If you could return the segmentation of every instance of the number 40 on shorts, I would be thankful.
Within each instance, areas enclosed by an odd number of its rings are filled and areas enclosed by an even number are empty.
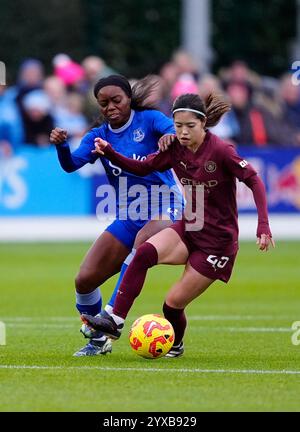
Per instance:
[[[207,259],[208,262],[215,268],[217,268],[224,269],[225,267],[228,263],[230,259],[229,257],[224,257],[220,258],[216,256],[212,255],[210,255]]]

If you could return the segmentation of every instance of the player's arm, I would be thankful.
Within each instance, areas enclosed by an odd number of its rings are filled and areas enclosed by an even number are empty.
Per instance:
[[[56,149],[61,167],[67,172],[70,173],[75,171],[79,169],[83,166],[88,163],[94,163],[97,158],[91,154],[91,151],[94,147],[94,140],[95,136],[92,131],[85,135],[81,142],[79,147],[72,154],[67,140],[67,133],[64,129],[56,128],[50,133],[50,142],[55,144]]]
[[[103,156],[108,159],[122,169],[129,172],[142,177],[146,176],[151,173],[155,171],[163,172],[167,170],[172,168],[172,161],[170,149],[166,152],[162,153],[155,153],[148,156],[146,160],[142,161],[138,161],[133,159],[128,158],[115,151],[109,143],[104,140],[100,138],[95,138],[95,148],[91,153],[98,155]]]
[[[257,174],[251,176],[244,180],[244,182],[252,191],[255,202],[257,208],[258,216],[257,241],[257,243],[262,251],[268,251],[270,244],[275,248],[275,243],[273,239],[269,224],[267,202],[265,186],[259,176]]]
[[[226,152],[224,158],[225,165],[232,175],[233,175],[243,182],[251,189],[257,209],[258,216],[257,239],[257,243],[262,251],[268,251],[270,244],[275,248],[275,243],[273,239],[269,224],[267,201],[265,188],[255,169],[245,160],[244,160],[238,155],[234,146],[232,145],[226,147]]]

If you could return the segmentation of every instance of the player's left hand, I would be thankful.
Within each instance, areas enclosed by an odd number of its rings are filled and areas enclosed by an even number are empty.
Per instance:
[[[92,153],[97,153],[101,155],[105,155],[104,151],[105,147],[109,144],[108,142],[100,138],[97,138],[94,140],[95,150],[92,150]]]
[[[262,251],[268,252],[268,251],[272,245],[273,248],[275,248],[275,242],[272,237],[268,236],[270,235],[262,234],[260,238],[257,239],[257,245],[259,245],[259,249]]]
[[[159,149],[162,153],[163,152],[167,151],[169,147],[174,141],[176,137],[176,135],[172,134],[167,134],[163,136],[162,136],[159,141],[158,144]]]

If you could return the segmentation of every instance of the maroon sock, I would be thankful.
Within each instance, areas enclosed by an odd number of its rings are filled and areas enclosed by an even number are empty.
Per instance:
[[[166,319],[172,324],[173,328],[174,328],[175,336],[174,346],[178,346],[182,341],[185,331],[187,324],[186,316],[184,310],[185,309],[175,309],[169,306],[165,303],[164,302],[163,308],[163,312]]]
[[[113,309],[114,314],[125,319],[136,297],[140,294],[145,280],[148,269],[156,265],[158,261],[158,256],[156,248],[151,244],[146,242],[137,249],[134,259],[128,267],[123,278],[116,297]]]

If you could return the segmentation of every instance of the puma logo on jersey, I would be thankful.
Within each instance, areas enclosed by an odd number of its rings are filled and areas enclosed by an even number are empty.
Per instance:
[[[180,164],[181,165],[183,166],[186,171],[187,169],[187,163],[185,163],[181,161]]]

